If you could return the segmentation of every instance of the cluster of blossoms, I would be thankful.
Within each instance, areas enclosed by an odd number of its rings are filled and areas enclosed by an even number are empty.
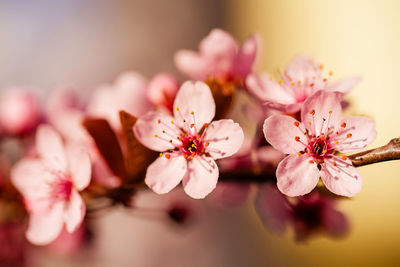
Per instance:
[[[339,213],[334,209],[333,200],[327,200],[316,192],[299,199],[297,203],[288,205],[288,197],[298,197],[310,193],[321,179],[328,190],[337,195],[352,197],[361,190],[362,178],[345,153],[361,150],[376,138],[373,120],[362,117],[351,117],[341,120],[343,96],[361,80],[356,76],[337,82],[331,82],[332,72],[326,74],[321,66],[306,56],[298,56],[291,61],[279,80],[275,80],[269,75],[254,72],[253,67],[260,49],[260,38],[254,35],[245,40],[242,46],[225,31],[215,29],[200,43],[198,52],[184,50],[176,52],[175,61],[178,69],[191,80],[180,83],[172,74],[160,73],[149,80],[135,72],[124,73],[112,84],[98,86],[87,101],[81,101],[72,89],[56,90],[47,100],[43,108],[33,93],[23,88],[9,90],[2,98],[0,106],[0,122],[3,144],[15,139],[22,144],[16,155],[10,156],[11,170],[2,174],[5,178],[0,180],[0,187],[14,186],[22,196],[25,209],[29,216],[29,226],[25,237],[37,246],[51,243],[64,231],[71,233],[81,226],[89,206],[99,198],[110,198],[113,202],[135,207],[131,198],[144,183],[157,194],[166,194],[181,183],[185,193],[193,198],[200,199],[209,195],[214,202],[238,204],[246,200],[251,188],[247,175],[257,174],[273,180],[270,172],[276,170],[277,189],[269,182],[267,187],[259,187],[257,209],[266,225],[274,228],[282,220],[298,225],[307,225],[300,214],[302,210],[315,210],[327,218]],[[239,91],[250,96],[246,108],[256,107],[266,112],[253,112],[246,120],[255,124],[260,131],[254,134],[246,134],[246,128],[240,126],[232,112],[241,103],[233,96]],[[331,219],[323,219],[320,223],[333,232],[336,228]],[[218,183],[218,178],[232,181]],[[177,217],[176,208],[170,217]],[[18,195],[14,194],[15,202],[19,201]]]

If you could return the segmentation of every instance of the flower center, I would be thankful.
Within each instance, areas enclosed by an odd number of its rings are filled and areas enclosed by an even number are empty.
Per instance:
[[[68,175],[58,173],[57,175],[59,179],[51,184],[52,196],[53,200],[56,201],[67,201],[70,199],[72,191],[73,185],[72,181],[71,180]]]
[[[193,157],[197,155],[201,155],[204,152],[205,148],[205,144],[204,144],[202,139],[198,136],[187,136],[187,135],[180,138],[182,143],[182,145],[180,149],[180,151],[184,154],[185,158]]]

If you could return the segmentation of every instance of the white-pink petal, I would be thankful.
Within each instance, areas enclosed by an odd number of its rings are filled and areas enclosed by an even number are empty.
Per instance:
[[[199,80],[204,80],[208,78],[209,73],[210,69],[215,69],[216,63],[208,62],[210,61],[205,59],[200,55],[194,51],[184,50],[180,50],[175,54],[174,59],[175,64],[180,71],[192,79]]]
[[[210,158],[206,157],[196,157],[189,162],[188,171],[182,182],[183,184],[184,190],[187,194],[193,198],[198,199],[205,198],[208,194],[212,192],[216,186],[219,174],[218,168],[214,160]]]
[[[174,116],[177,124],[183,127],[188,126],[186,125],[194,124],[198,132],[202,128],[204,123],[209,123],[214,118],[216,106],[210,89],[204,82],[198,82],[186,81],[181,87],[176,96],[173,107],[174,109]],[[182,121],[185,119],[186,123]]]
[[[347,159],[345,164],[337,162],[337,167],[329,163],[323,165],[321,172],[321,176],[322,180],[327,188],[332,192],[336,194],[348,197],[352,197],[361,191],[362,183],[362,178],[360,174],[357,169],[353,166],[351,160]]]
[[[304,195],[312,191],[316,186],[319,180],[320,175],[321,175],[316,163],[309,163],[312,158],[306,155],[299,156],[295,155],[289,155],[279,163],[276,172],[277,180],[277,184],[280,191],[286,195],[292,197]]]
[[[353,76],[355,77],[351,77],[332,83],[328,84],[328,85],[326,88],[326,90],[331,91],[336,91],[344,93],[347,93],[357,85],[361,82],[362,78],[358,76]]]
[[[240,48],[234,62],[233,69],[233,73],[237,76],[242,77],[246,77],[252,70],[252,68],[256,60],[261,41],[259,36],[255,35],[250,35],[244,42]]]
[[[341,124],[346,127],[340,127],[339,135],[333,138],[333,140],[338,140],[338,144],[335,144],[335,150],[339,151],[343,153],[352,152],[360,150],[364,148],[375,140],[377,133],[375,129],[375,122],[371,119],[359,116],[349,116],[342,121]]]
[[[296,101],[293,92],[288,91],[285,87],[280,86],[276,81],[272,79],[270,75],[265,73],[261,74],[254,74],[256,73],[248,75],[246,79],[246,84],[249,91],[262,101],[264,102],[266,101],[274,103],[278,103],[282,105],[289,105],[297,102]]]
[[[304,103],[301,111],[301,115],[302,121],[310,132],[318,136],[321,132],[325,132],[328,126],[329,128],[336,129],[339,125],[342,113],[341,102],[343,98],[343,94],[339,92],[331,92],[320,90],[315,93],[307,99]]]
[[[91,163],[89,155],[84,149],[84,147],[71,143],[66,145],[66,151],[68,162],[68,170],[71,176],[74,186],[80,191],[87,187],[89,185],[91,177]]]
[[[294,154],[305,149],[305,146],[302,144],[307,144],[307,139],[303,132],[304,130],[304,125],[293,118],[289,116],[283,115],[273,115],[265,120],[263,128],[264,135],[267,141],[276,149],[286,154]],[[297,138],[300,141],[296,141]]]
[[[36,245],[44,245],[48,244],[56,239],[61,232],[64,222],[63,215],[65,204],[64,202],[57,202],[45,213],[42,212],[38,213],[34,212],[30,214],[29,222],[29,226],[26,235],[27,239],[32,243]]]
[[[74,232],[81,224],[84,218],[86,209],[85,205],[82,198],[78,192],[77,192],[74,188],[71,193],[70,199],[65,204],[63,219],[64,219],[67,231],[70,233]]]
[[[177,186],[180,183],[187,171],[187,161],[183,156],[179,156],[172,154],[171,155],[170,159],[164,157],[160,157],[153,162],[147,169],[145,180],[145,182],[155,193],[159,194],[163,194],[167,193]]]
[[[206,152],[210,154],[212,158],[217,159],[228,157],[236,153],[240,148],[243,143],[244,139],[244,134],[242,129],[239,125],[232,120],[223,119],[225,120],[214,121],[210,124],[206,130],[204,137],[204,141],[209,143],[208,147],[206,147]]]
[[[162,152],[174,148],[173,144],[168,141],[171,140],[175,137],[175,139],[180,136],[180,132],[178,128],[172,123],[174,120],[172,117],[164,113],[151,111],[140,117],[135,124],[133,129],[136,137],[142,144],[151,149],[157,151]]]
[[[38,129],[36,135],[36,148],[38,153],[42,158],[47,167],[53,170],[60,171],[65,171],[67,166],[67,161],[62,140],[60,136],[51,126],[47,125],[41,125]]]

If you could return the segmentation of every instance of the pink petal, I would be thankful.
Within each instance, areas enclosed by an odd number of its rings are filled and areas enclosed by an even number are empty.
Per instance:
[[[279,164],[277,168],[276,173],[278,183],[277,184],[280,191],[286,195],[292,197],[304,195],[310,192],[315,188],[319,180],[321,174],[317,167],[316,163],[311,163],[309,162],[312,158],[305,155],[300,156],[294,155],[290,155],[283,159]]]
[[[136,117],[141,116],[153,108],[147,97],[147,82],[144,76],[138,73],[134,72],[128,72],[122,74],[118,77],[115,86],[116,105],[118,109],[117,112],[118,124],[119,122],[119,111],[123,110],[131,114]]]
[[[188,170],[188,174],[184,177],[183,182],[183,186],[186,193],[193,198],[197,199],[201,199],[206,197],[210,193],[211,193],[216,186],[219,174],[218,168],[214,160],[210,158],[204,157],[199,157],[192,159],[189,163]]]
[[[196,82],[186,81],[181,87],[175,99],[173,108],[174,116],[178,124],[184,126],[185,124],[183,121],[185,118],[188,124],[194,124],[198,132],[202,128],[204,123],[208,123],[212,120],[215,115],[215,104],[210,88],[203,82]]]
[[[149,148],[153,150],[162,152],[174,148],[174,146],[168,141],[172,138],[168,135],[179,136],[179,130],[175,125],[170,122],[175,120],[170,116],[166,114],[160,112],[156,112],[150,111],[138,119],[134,126],[134,133],[137,139],[144,145]],[[163,133],[164,130],[167,133]]]
[[[150,110],[152,106],[147,98],[147,82],[143,76],[134,72],[128,72],[119,76],[114,84],[110,85],[104,85],[98,88],[93,94],[88,106],[88,114],[97,117],[107,119],[113,128],[117,130],[121,129],[121,126],[119,116],[119,111],[123,110],[137,117],[142,115],[146,112]]]
[[[49,207],[47,201],[43,201],[43,199],[47,199],[49,192],[50,192],[49,183],[53,182],[56,178],[56,176],[47,171],[40,160],[36,159],[30,159],[26,158],[21,160],[14,165],[11,171],[11,181],[13,184],[24,197],[28,205],[29,203],[29,208],[33,208],[35,206],[41,209]]]
[[[264,184],[259,187],[259,191],[257,197],[255,201],[255,207],[259,215],[261,220],[266,228],[274,233],[283,233],[286,228],[287,224],[291,218],[291,211],[289,207],[288,202],[284,195],[277,189],[275,185],[268,184]]]
[[[337,139],[339,143],[335,145],[335,150],[339,151],[343,153],[352,152],[360,150],[364,148],[375,140],[377,133],[375,129],[375,122],[372,120],[364,117],[358,116],[349,116],[341,122],[341,126],[342,125],[346,127],[340,127],[339,131],[339,135],[333,138],[333,140]]]
[[[169,160],[165,157],[160,157],[153,162],[147,169],[146,175],[145,182],[152,190],[158,194],[163,194],[167,193],[177,186],[185,175],[187,171],[187,163],[186,159],[182,156],[178,156],[170,153],[171,157]]]
[[[251,187],[251,183],[233,182],[221,182],[217,184],[215,189],[209,196],[215,201],[222,206],[236,206],[244,203],[247,199],[249,195]]]
[[[257,149],[256,152],[258,162],[259,162],[264,165],[270,165],[276,167],[279,163],[285,156],[283,153],[277,150],[270,146],[262,146]]]
[[[238,44],[230,34],[220,29],[213,29],[201,42],[199,46],[199,51],[200,49],[201,54],[208,56],[213,56],[213,57],[217,56],[226,55],[232,57],[235,55],[238,50]]]
[[[344,235],[348,233],[350,229],[349,221],[343,213],[339,211],[334,209],[334,207],[330,206],[328,206],[323,209],[322,213],[323,225],[325,232],[334,237],[339,237]]]
[[[184,50],[180,50],[175,54],[174,59],[175,64],[180,72],[186,75],[190,78],[196,80],[204,80],[208,79],[210,74],[209,69],[215,69],[214,65],[217,63],[212,63],[208,60],[202,57],[197,53],[192,51]]]
[[[204,141],[209,142],[206,152],[210,154],[212,158],[216,159],[228,157],[232,155],[238,151],[242,145],[244,138],[244,134],[242,129],[239,125],[232,120],[219,120],[211,123],[206,130],[204,137]]]
[[[263,104],[268,108],[273,109],[290,114],[294,114],[301,110],[303,103],[299,102],[300,103],[286,104],[282,104],[270,101],[267,101]]]
[[[279,104],[286,105],[297,103],[292,93],[288,91],[283,87],[279,85],[276,81],[272,79],[270,75],[264,73],[262,74],[251,74],[247,77],[246,82],[247,87],[249,91],[262,101],[266,101]]]
[[[240,77],[246,77],[252,70],[252,68],[256,59],[258,51],[260,47],[259,42],[260,44],[260,39],[261,38],[256,35],[250,35],[245,41],[241,47],[237,55],[236,56],[234,64],[233,69],[234,74]]]
[[[147,93],[149,100],[155,105],[160,106],[164,105],[165,106],[169,104],[172,106],[173,101],[179,88],[179,84],[175,77],[167,73],[159,73],[153,77],[148,86]]]
[[[66,171],[67,161],[65,155],[64,148],[62,140],[60,136],[51,126],[47,125],[41,125],[38,129],[36,135],[36,147],[38,154],[42,157],[44,162],[47,166],[53,170]]]
[[[304,126],[292,117],[284,115],[273,115],[265,120],[263,128],[265,138],[274,148],[286,154],[294,154],[305,149],[304,145],[299,142],[306,144],[307,143],[307,139],[303,132]],[[296,126],[295,123],[299,123],[299,126]],[[299,141],[296,141],[297,137],[299,138]]]
[[[66,226],[67,231],[70,233],[74,232],[81,224],[84,218],[86,209],[85,205],[82,198],[81,197],[77,191],[73,189],[71,193],[71,196],[68,202],[66,202],[65,206],[64,219]]]
[[[69,172],[75,187],[80,191],[87,187],[89,185],[91,177],[91,165],[90,158],[88,154],[83,147],[75,144],[67,144],[66,149],[69,167]]]
[[[285,70],[285,76],[290,77],[290,80],[295,82],[300,81],[303,83],[307,81],[311,81],[313,77],[317,77],[320,75],[321,71],[318,64],[310,57],[306,55],[299,55],[292,59],[288,65]]]
[[[330,128],[334,129],[339,126],[340,121],[342,112],[341,104],[340,104],[343,97],[343,94],[339,92],[332,92],[324,91],[320,90],[315,93],[306,100],[303,105],[301,113],[302,121],[310,132],[318,136],[322,132],[326,132],[327,124]],[[312,115],[313,112],[316,115]]]
[[[326,90],[331,91],[336,91],[344,93],[347,93],[352,89],[358,84],[361,82],[362,78],[358,76],[354,76],[356,77],[351,77],[334,83],[330,84],[326,87]]]
[[[82,111],[70,109],[71,110],[64,110],[63,112],[59,112],[56,116],[52,116],[50,121],[57,131],[68,141],[80,143],[91,143],[91,137],[83,126],[82,123],[86,115]]]
[[[46,213],[31,213],[29,220],[29,226],[26,235],[27,239],[32,243],[36,245],[44,245],[48,244],[56,239],[61,232],[63,225],[63,220],[64,202],[58,202],[51,206],[53,207]]]
[[[323,165],[323,168],[321,172],[321,177],[326,187],[332,192],[338,195],[346,196],[351,197],[360,192],[362,185],[362,177],[349,159],[347,159],[345,165],[343,164],[337,163],[337,166],[328,163]]]

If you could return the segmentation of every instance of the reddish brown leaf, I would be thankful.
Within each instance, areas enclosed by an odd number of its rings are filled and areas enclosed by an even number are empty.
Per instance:
[[[120,118],[122,126],[122,131],[126,146],[126,152],[125,163],[127,174],[127,180],[131,183],[138,183],[144,180],[146,170],[149,164],[153,162],[158,155],[156,152],[150,150],[141,144],[136,138],[133,132],[133,126],[136,122],[137,119],[128,113],[124,111],[120,111]]]
[[[90,118],[84,120],[83,124],[86,129],[93,138],[100,153],[110,169],[114,174],[122,179],[124,179],[126,175],[123,157],[122,151],[116,135],[107,121],[103,119],[88,119]]]

